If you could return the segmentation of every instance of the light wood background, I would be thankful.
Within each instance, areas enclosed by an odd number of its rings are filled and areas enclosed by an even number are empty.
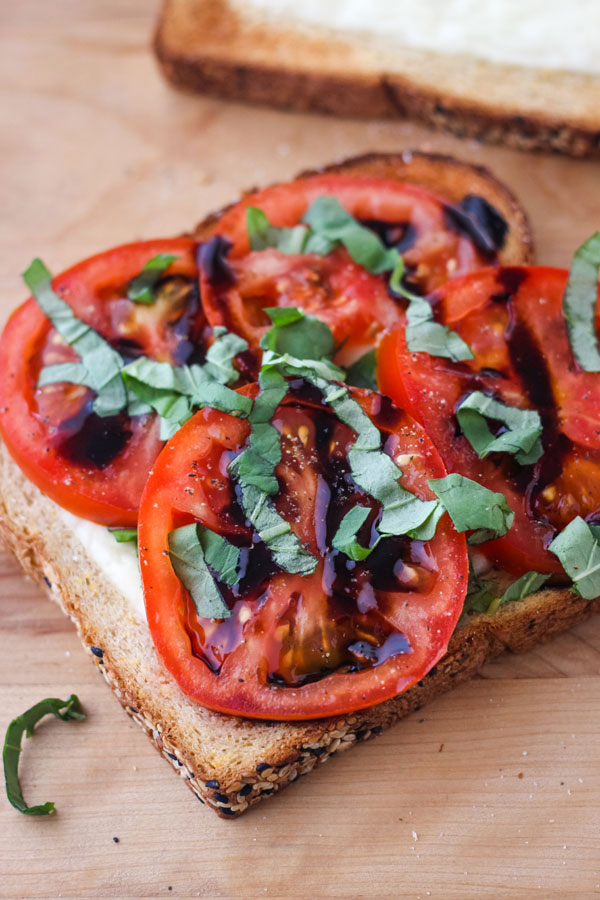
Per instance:
[[[21,766],[25,796],[32,802],[57,801],[58,815],[40,820],[22,817],[0,798],[0,897],[73,898],[189,897],[304,900],[405,898],[412,900],[582,899],[600,895],[600,623],[597,619],[524,657],[506,658],[488,667],[483,675],[376,740],[333,762],[237,821],[222,821],[198,803],[125,715],[83,654],[72,626],[3,555],[0,559],[0,728],[41,697],[78,692],[89,716],[85,723],[67,726],[48,720],[27,744]],[[41,255],[54,272],[92,252],[131,239],[177,233],[248,186],[289,177],[300,169],[371,149],[392,150],[413,146],[449,152],[490,166],[518,192],[531,216],[542,263],[567,264],[575,247],[600,225],[600,164],[525,155],[434,134],[407,123],[338,121],[241,107],[174,93],[159,77],[148,47],[156,5],[148,0],[0,0],[0,313],[2,320],[25,295],[18,276],[34,255]]]

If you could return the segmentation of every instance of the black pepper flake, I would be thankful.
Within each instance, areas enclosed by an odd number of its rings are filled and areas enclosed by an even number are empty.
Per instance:
[[[206,782],[206,786],[209,788],[218,790],[220,788],[220,784],[219,780],[215,779],[211,779]]]
[[[260,774],[271,767],[270,763],[263,762],[259,764],[258,764],[256,768],[257,773]]]
[[[102,658],[104,654],[102,649],[92,645],[90,648],[92,654],[99,658]]]

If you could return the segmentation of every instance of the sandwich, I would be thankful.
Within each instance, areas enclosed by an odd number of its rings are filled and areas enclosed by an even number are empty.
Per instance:
[[[443,157],[407,154],[363,157],[254,192],[206,220],[189,236],[129,244],[87,259],[54,278],[39,259],[23,276],[33,296],[12,314],[0,342],[4,381],[0,389],[0,530],[6,546],[74,621],[91,658],[120,701],[201,801],[224,817],[233,817],[477,672],[486,660],[506,650],[522,651],[590,615],[598,603],[595,456],[593,311],[597,293],[594,242],[579,253],[571,273],[534,267],[527,218],[510,192],[486,172]]]

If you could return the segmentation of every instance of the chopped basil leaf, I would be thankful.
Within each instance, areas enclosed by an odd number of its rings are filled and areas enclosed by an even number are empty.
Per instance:
[[[215,579],[208,566],[216,573],[218,580],[228,585],[237,583],[240,549],[216,533],[197,523],[175,529],[168,535],[169,554],[175,573],[189,592],[199,616],[203,618],[222,619],[230,617],[231,612],[225,603]]]
[[[376,353],[374,348],[362,356],[346,369],[346,382],[350,385],[361,388],[377,391],[378,387],[376,375]]]
[[[475,545],[504,536],[513,524],[514,513],[510,508],[503,494],[494,492],[472,480],[455,473],[440,479],[432,479],[427,483],[439,499],[443,507],[449,514],[458,532],[473,531],[468,540],[468,544]]]
[[[366,520],[370,512],[370,508],[358,505],[352,508],[343,518],[332,540],[332,546],[346,555],[354,561],[361,561],[368,557],[381,538],[377,539],[374,545],[370,547],[364,547],[357,542],[357,533]]]
[[[463,400],[456,410],[458,421],[466,438],[481,459],[491,452],[507,452],[515,455],[515,460],[524,466],[534,463],[544,454],[540,438],[542,431],[542,424],[539,414],[536,410],[520,409],[494,399],[478,391],[474,391]],[[503,423],[508,429],[496,437],[489,428],[485,419],[492,419]]]
[[[287,228],[274,226],[270,224],[264,212],[258,208],[249,206],[246,210],[246,224],[251,250],[260,251],[271,248],[275,249],[287,255],[297,255],[307,253],[316,253],[320,255],[326,255],[334,247],[334,243],[325,240],[311,233],[310,229],[302,225]]]
[[[551,576],[548,574],[542,574],[532,570],[526,573],[508,586],[501,597],[493,599],[486,611],[490,615],[494,614],[499,608],[507,603],[519,601],[540,589],[548,580]]]
[[[304,548],[290,526],[269,503],[269,495],[253,484],[245,483],[240,479],[242,498],[242,506],[246,515],[261,539],[270,549],[275,562],[288,572],[302,575],[311,574],[316,568],[317,560],[309,551]]]
[[[600,232],[596,232],[575,253],[563,299],[563,311],[571,348],[576,359],[584,371],[593,372],[600,372],[600,357],[595,322],[600,264]]]
[[[156,299],[154,289],[164,273],[178,257],[177,255],[162,253],[151,258],[145,265],[139,275],[133,278],[130,282],[127,294],[128,299],[140,304],[151,305],[155,303]]]
[[[110,528],[109,530],[117,543],[125,543],[137,541],[137,528]]]
[[[448,358],[455,362],[474,358],[471,349],[456,332],[451,331],[448,327],[434,321],[433,310],[429,302],[425,298],[412,296],[406,312],[407,322],[405,329],[405,336],[408,350],[412,352],[425,352],[432,356]]]
[[[52,290],[50,273],[41,260],[35,259],[23,275],[24,280],[42,310],[65,341],[72,346],[81,359],[80,364],[73,364],[73,369],[65,369],[69,364],[59,364],[42,370],[40,383],[45,385],[65,379],[69,371],[75,383],[84,385],[95,391],[97,395],[93,403],[93,412],[102,417],[114,416],[127,404],[127,394],[121,376],[122,358],[96,331],[75,316],[69,305]]]
[[[571,521],[553,540],[548,549],[557,556],[566,573],[572,578],[574,590],[585,599],[594,599],[600,596],[600,531],[591,526],[578,516]]]
[[[63,721],[86,719],[82,711],[78,697],[73,694],[65,701],[55,698],[49,698],[41,701],[13,720],[9,725],[6,733],[3,751],[4,774],[7,797],[12,806],[23,814],[35,816],[46,815],[54,810],[55,804],[51,802],[29,807],[23,797],[18,776],[18,769],[23,733],[28,737],[32,736],[35,726],[45,715],[52,714]]]
[[[263,308],[274,324],[263,337],[260,343],[261,348],[268,350],[281,355],[289,355],[298,359],[319,360],[331,357],[335,351],[336,347],[334,339],[330,329],[326,323],[295,308],[275,308]]]
[[[212,406],[224,412],[242,417],[248,416],[253,404],[249,398],[226,387],[227,382],[238,380],[239,374],[232,364],[233,357],[247,348],[247,343],[242,339],[221,329],[215,329],[216,339],[209,349],[205,364],[177,367],[142,356],[123,368],[122,377],[130,392],[160,416],[160,438],[167,441],[192,416],[195,410],[203,406]]]

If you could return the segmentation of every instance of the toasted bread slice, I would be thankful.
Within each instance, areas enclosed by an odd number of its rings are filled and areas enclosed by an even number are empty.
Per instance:
[[[370,737],[478,671],[486,660],[508,648],[520,652],[587,617],[595,607],[566,591],[543,591],[491,617],[476,615],[454,635],[448,654],[422,682],[398,698],[353,715],[302,723],[268,722],[244,719],[211,712],[189,701],[158,659],[144,616],[133,607],[105,570],[99,567],[55,503],[48,499],[24,476],[5,448],[0,446],[0,536],[24,568],[72,618],[92,658],[128,713],[144,728],[161,753],[170,761],[199,799],[224,817],[238,815],[261,799],[270,796],[332,755]],[[507,265],[532,261],[532,240],[526,215],[509,189],[485,170],[442,156],[406,152],[401,155],[370,155],[348,160],[322,170],[399,179],[427,187],[454,203],[469,193],[481,195],[502,214],[510,228],[499,259]],[[194,234],[199,240],[209,237],[220,217],[215,213],[197,227]]]
[[[464,162],[448,155],[428,153],[415,150],[406,150],[401,153],[370,153],[350,158],[321,168],[300,173],[298,179],[325,172],[397,180],[423,187],[454,204],[459,203],[467,195],[480,195],[501,214],[508,226],[505,242],[498,255],[500,264],[515,265],[532,263],[534,259],[533,239],[527,214],[509,188],[484,167]],[[217,222],[226,208],[210,215],[197,225],[191,235],[199,240],[205,240],[211,235]]]
[[[308,722],[269,722],[243,719],[212,712],[189,701],[159,660],[147,625],[87,553],[85,546],[65,523],[56,505],[27,480],[3,446],[0,450],[0,536],[22,566],[70,616],[94,662],[127,712],[142,726],[159,751],[168,759],[199,799],[222,816],[236,816],[264,798],[269,797],[332,756],[372,736],[478,672],[485,662],[506,650],[522,652],[568,628],[600,609],[600,600],[589,602],[566,590],[542,590],[520,602],[503,607],[492,617],[478,613],[459,626],[451,641],[447,654],[420,683],[395,699],[351,715]]]
[[[515,6],[508,4],[504,18],[498,9],[486,40],[478,36],[472,21],[463,21],[461,31],[455,22],[451,40],[435,45],[426,34],[409,42],[403,5],[389,4],[385,29],[378,27],[371,5],[364,2],[362,17],[351,19],[341,4],[319,4],[328,14],[307,14],[303,3],[291,4],[262,3],[231,0],[165,0],[155,35],[155,51],[165,76],[178,86],[234,100],[355,117],[411,117],[458,134],[503,143],[521,149],[552,150],[580,157],[600,151],[600,76],[589,53],[579,52],[578,35],[594,32],[594,7],[588,6],[589,27],[574,23],[543,41],[531,41],[531,35],[557,18],[550,9],[527,29],[521,20],[528,14],[521,7],[514,22]],[[466,40],[457,46],[457,39],[472,33],[473,45]],[[571,54],[558,53],[567,44]],[[577,13],[585,20],[585,8]]]

